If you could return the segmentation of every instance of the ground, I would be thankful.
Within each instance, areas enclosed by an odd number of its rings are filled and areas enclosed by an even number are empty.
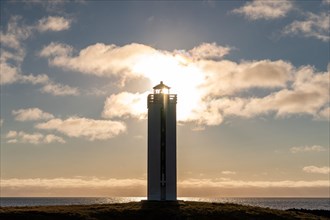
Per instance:
[[[117,204],[83,205],[59,206],[18,207],[0,207],[0,219],[45,219],[49,220],[54,219],[139,219],[198,219],[273,219],[330,219],[330,211],[296,210],[279,210],[249,206],[225,203],[215,203],[183,201],[175,202],[134,202]]]

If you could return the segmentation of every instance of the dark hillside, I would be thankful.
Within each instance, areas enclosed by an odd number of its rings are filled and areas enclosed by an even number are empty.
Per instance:
[[[179,201],[181,202],[133,202],[121,204],[84,205],[60,206],[19,207],[4,207],[0,208],[0,219],[43,219],[47,220],[56,219],[143,219],[217,219],[330,219],[330,211],[293,210],[286,210],[288,211],[256,207],[224,203],[189,202],[188,202]]]

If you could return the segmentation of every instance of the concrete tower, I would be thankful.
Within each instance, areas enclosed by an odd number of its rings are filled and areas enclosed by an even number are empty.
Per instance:
[[[177,94],[169,94],[170,87],[166,86],[161,80],[160,84],[154,87],[154,93],[148,95],[148,200],[177,200],[176,167],[176,112]]]

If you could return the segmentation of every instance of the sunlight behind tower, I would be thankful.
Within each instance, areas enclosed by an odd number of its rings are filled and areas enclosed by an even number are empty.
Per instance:
[[[172,55],[164,53],[155,53],[155,54],[139,56],[138,62],[132,65],[132,70],[137,74],[145,77],[150,80],[151,85],[154,85],[163,80],[172,86],[172,92],[183,97],[189,97],[189,99],[185,99],[180,101],[177,106],[177,117],[178,121],[185,121],[194,120],[194,109],[198,109],[200,101],[203,96],[202,83],[205,76],[200,68],[188,57],[183,54]]]
[[[148,95],[148,190],[148,200],[158,200],[163,201],[172,200],[176,200],[177,194],[176,159],[176,112],[177,94],[169,94],[170,87],[166,86],[161,80],[160,84],[154,87],[154,93]]]

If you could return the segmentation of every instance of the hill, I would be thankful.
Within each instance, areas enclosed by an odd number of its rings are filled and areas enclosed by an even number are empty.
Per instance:
[[[0,207],[0,219],[34,219],[38,220],[45,219],[102,219],[180,219],[184,220],[196,219],[200,220],[207,219],[330,219],[330,211],[318,210],[277,210],[273,209],[249,206],[225,203],[218,203],[196,202],[189,201],[169,202],[155,202],[144,201],[140,202],[135,202],[115,204],[76,205],[66,206],[47,206],[25,207]]]

